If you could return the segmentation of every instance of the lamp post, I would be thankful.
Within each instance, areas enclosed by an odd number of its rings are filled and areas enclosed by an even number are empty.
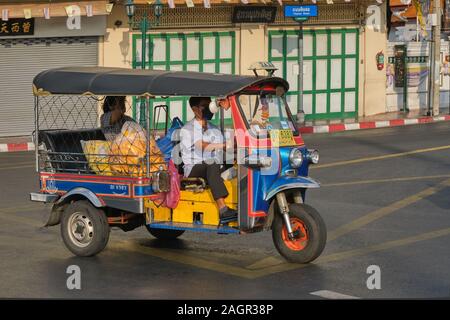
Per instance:
[[[159,25],[159,21],[162,14],[163,5],[160,0],[156,0],[154,3],[147,5],[151,8],[153,8],[153,12],[156,19],[154,23],[149,20],[147,16],[147,11],[145,10],[142,18],[140,22],[140,27],[142,44],[141,51],[141,68],[146,69],[147,60],[146,62],[147,41],[147,33],[150,28],[155,25]],[[133,20],[135,16],[136,6],[134,3],[134,0],[127,0],[125,4],[126,12],[129,19],[128,23],[132,30],[133,27]],[[141,98],[140,105],[139,123],[140,122],[142,123],[145,118],[145,108],[142,107],[145,106],[145,98]]]

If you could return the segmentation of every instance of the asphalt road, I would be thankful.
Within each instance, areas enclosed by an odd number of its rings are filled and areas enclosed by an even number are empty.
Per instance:
[[[320,149],[322,162],[309,173],[323,184],[321,189],[310,191],[307,195],[307,203],[317,208],[326,222],[329,240],[321,257],[310,265],[298,265],[285,262],[274,249],[270,232],[245,235],[218,235],[186,232],[178,241],[163,243],[151,237],[144,228],[127,233],[115,229],[105,251],[93,258],[74,257],[63,245],[58,227],[42,228],[49,208],[29,201],[29,192],[37,190],[38,182],[33,163],[33,153],[0,153],[0,298],[123,298],[154,299],[158,298],[217,299],[269,298],[274,299],[320,299],[347,296],[362,298],[450,298],[450,122],[411,126],[303,136],[308,147]],[[67,290],[67,267],[76,264],[81,268],[81,290]],[[381,289],[367,289],[368,266],[379,266]]]

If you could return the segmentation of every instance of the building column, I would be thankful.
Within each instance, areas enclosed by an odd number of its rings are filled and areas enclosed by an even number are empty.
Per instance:
[[[239,63],[236,73],[243,74],[253,75],[253,71],[249,70],[248,69],[252,63],[260,61],[268,61],[268,41],[267,36],[266,27],[262,25],[241,25],[240,31],[240,35],[239,40],[240,44],[238,47]]]

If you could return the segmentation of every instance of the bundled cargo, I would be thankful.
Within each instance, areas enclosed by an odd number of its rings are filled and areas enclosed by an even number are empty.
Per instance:
[[[87,141],[81,140],[81,145],[85,156],[88,163],[89,167],[94,173],[102,175],[112,175],[111,168],[109,162],[110,153],[111,147],[111,142],[102,140],[91,140]]]
[[[131,121],[126,121],[123,126],[120,134],[118,134],[112,142],[111,147],[109,163],[110,163],[112,172],[116,174],[123,175],[141,176],[145,174],[146,170],[146,165],[147,137],[145,130],[138,124]],[[150,171],[165,170],[166,166],[163,156],[154,139],[150,136],[150,146],[149,150],[150,164]]]

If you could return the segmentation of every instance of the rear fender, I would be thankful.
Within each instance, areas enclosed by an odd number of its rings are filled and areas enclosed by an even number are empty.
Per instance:
[[[90,201],[92,205],[98,208],[106,206],[105,205],[104,201],[96,195],[91,191],[85,188],[78,187],[73,189],[68,192],[55,202],[53,206],[48,220],[44,227],[58,225],[60,222],[62,213],[67,205],[72,201],[77,200],[86,199]]]

